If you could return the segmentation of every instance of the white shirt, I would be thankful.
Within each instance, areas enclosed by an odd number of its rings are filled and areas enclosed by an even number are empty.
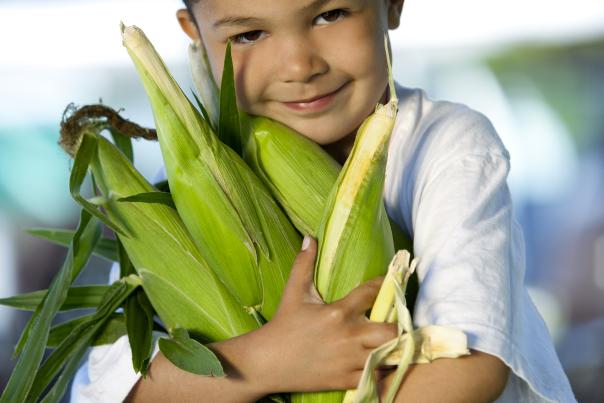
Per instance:
[[[414,254],[419,257],[417,272],[420,282],[420,288],[413,315],[415,327],[433,324],[457,327],[468,335],[468,347],[497,356],[511,368],[507,385],[497,402],[576,402],[575,398],[555,352],[552,340],[542,319],[530,298],[524,283],[525,260],[522,230],[514,218],[511,199],[506,180],[510,167],[510,156],[487,117],[460,104],[430,100],[422,90],[401,87],[397,84],[399,110],[389,147],[384,192],[385,205],[389,216],[410,234],[414,241]],[[88,361],[77,373],[72,390],[72,402],[115,402],[123,400],[139,378],[133,371],[129,346],[125,335],[112,345],[93,348]]]

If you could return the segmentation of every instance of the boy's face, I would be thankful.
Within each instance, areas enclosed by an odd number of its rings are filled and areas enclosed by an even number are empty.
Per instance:
[[[220,82],[227,40],[231,39],[233,61],[237,86],[238,103],[248,113],[270,117],[289,126],[320,144],[331,144],[352,134],[383,98],[387,87],[387,71],[384,44],[384,32],[398,25],[403,0],[300,0],[294,1],[272,0],[202,0],[194,5],[193,12],[210,59],[215,79]]]

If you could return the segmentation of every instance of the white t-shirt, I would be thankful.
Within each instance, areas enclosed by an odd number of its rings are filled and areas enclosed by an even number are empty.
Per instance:
[[[420,282],[420,288],[413,315],[414,326],[433,324],[453,326],[467,333],[469,348],[496,355],[512,369],[502,396],[496,402],[576,402],[575,398],[555,352],[551,338],[543,321],[530,298],[524,283],[525,271],[524,242],[521,228],[513,217],[512,203],[506,180],[510,166],[510,156],[487,117],[460,104],[430,100],[422,90],[401,87],[397,84],[399,110],[389,148],[384,194],[387,213],[414,238],[414,255],[419,257],[417,272]],[[130,349],[125,335],[112,345],[93,348],[87,363],[78,371],[72,389],[72,402],[115,402],[123,400],[140,377],[132,370]]]

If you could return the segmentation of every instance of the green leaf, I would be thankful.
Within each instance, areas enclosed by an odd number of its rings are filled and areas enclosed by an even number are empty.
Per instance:
[[[90,164],[97,152],[97,140],[95,135],[86,133],[82,137],[82,141],[74,159],[69,184],[70,191],[73,199],[81,205],[86,211],[100,220],[106,225],[117,233],[125,236],[126,232],[110,219],[103,214],[97,206],[89,201],[81,195],[81,187],[87,175]]]
[[[213,352],[202,344],[190,338],[187,331],[182,328],[176,328],[171,331],[171,338],[160,338],[158,343],[160,350],[166,358],[179,368],[194,374],[208,376],[216,376],[220,377],[224,376],[224,372],[220,362]]]
[[[226,48],[220,93],[220,107],[218,131],[218,137],[222,142],[234,150],[237,154],[242,155],[242,140],[239,119],[239,112],[237,107],[237,103],[234,74],[232,61],[231,48],[231,44],[229,40]]]
[[[127,157],[130,162],[133,162],[133,150],[131,138],[124,135],[114,128],[112,127],[110,131],[115,144],[122,153]]]
[[[36,375],[28,397],[29,402],[37,400],[42,393],[61,370],[64,366],[65,368],[62,377],[65,373],[65,369],[71,371],[71,367],[65,367],[70,361],[71,357],[77,356],[91,344],[94,337],[107,322],[116,309],[120,307],[128,296],[140,285],[140,279],[135,276],[129,276],[118,281],[112,284],[107,291],[99,307],[90,320],[84,321],[76,327],[50,355],[42,365]]]
[[[53,280],[48,292],[30,319],[20,339],[16,349],[16,354],[22,352],[0,399],[0,403],[11,402],[21,402],[25,401],[34,381],[33,375],[38,369],[42,360],[49,334],[52,321],[55,315],[67,297],[69,287],[88,259],[96,242],[100,238],[101,229],[97,220],[93,219],[88,212],[82,211],[78,228],[74,236],[65,262],[59,272]]]
[[[75,318],[64,322],[52,327],[50,331],[47,343],[47,348],[55,348],[59,346],[69,335],[73,333],[74,329],[80,326],[84,323],[90,322],[94,316],[94,313]]]
[[[34,228],[26,230],[28,233],[38,238],[43,239],[58,245],[68,247],[75,232],[76,231],[71,230],[44,228]],[[106,238],[101,238],[98,242],[93,251],[94,255],[98,256],[110,261],[118,261],[116,250],[116,242],[114,239]]]
[[[153,184],[153,187],[159,191],[163,192],[170,193],[169,183],[168,180],[164,180]]]
[[[144,291],[145,290],[139,289],[128,298],[124,305],[124,310],[128,337],[132,352],[132,357],[133,367],[136,372],[146,375],[153,349],[153,339],[152,335],[154,323],[153,318],[154,314],[154,310]],[[124,248],[120,241],[119,246],[120,268],[122,275],[132,273],[135,271],[134,267]]]
[[[99,285],[95,286],[81,286],[69,288],[66,298],[58,311],[65,311],[79,309],[94,308],[98,306],[102,299],[102,297],[109,287],[105,285]],[[40,290],[7,298],[0,299],[0,305],[10,306],[17,309],[30,311],[34,311],[44,298],[48,290]]]
[[[128,276],[132,274],[136,274],[136,271],[129,257],[125,248],[124,247],[122,242],[118,237],[117,244],[118,249],[117,249],[119,261],[120,271],[120,278]]]
[[[101,329],[92,342],[93,346],[108,344],[115,342],[120,337],[127,334],[125,318],[124,314],[117,313],[113,313]],[[83,323],[92,320],[94,316],[94,312],[93,314],[86,315],[67,321],[55,326],[51,329],[47,345],[50,348],[56,348],[79,326]]]
[[[130,196],[117,199],[118,202],[135,202],[157,204],[162,204],[172,208],[176,209],[174,202],[170,193],[164,192],[146,192]]]
[[[129,341],[132,351],[132,357],[133,367],[136,372],[146,375],[153,350],[153,337],[152,335],[154,323],[153,321],[154,311],[144,291],[140,288],[128,298],[125,304],[124,309],[126,320],[126,324]]]
[[[79,368],[79,364],[86,352],[88,347],[85,343],[79,344],[77,348],[68,358],[62,372],[56,381],[46,395],[41,401],[43,403],[56,403],[60,402],[76,372]]]
[[[117,313],[113,313],[108,320],[97,334],[95,335],[91,345],[96,346],[102,345],[111,344],[118,340],[121,336],[127,335],[126,322],[124,314]]]
[[[192,90],[192,93],[197,105],[200,110],[202,114],[204,119],[212,129],[212,130],[216,130],[215,126],[214,128],[213,126],[208,113],[206,109],[195,92],[196,91]]]

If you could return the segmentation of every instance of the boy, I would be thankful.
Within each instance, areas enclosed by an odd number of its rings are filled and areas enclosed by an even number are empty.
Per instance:
[[[440,324],[459,328],[467,334],[472,354],[465,358],[437,360],[430,364],[410,367],[395,401],[447,402],[522,401],[575,401],[557,358],[549,335],[524,286],[522,233],[514,220],[506,182],[510,157],[487,118],[461,105],[430,101],[422,91],[397,87],[399,111],[389,150],[384,197],[388,214],[413,236],[415,255],[421,257],[417,270],[421,285],[414,315],[415,325]],[[357,128],[378,103],[388,99],[383,33],[398,26],[404,0],[301,0],[294,2],[271,0],[197,0],[176,14],[184,32],[193,39],[204,41],[216,81],[220,82],[222,62],[227,40],[231,40],[239,106],[248,112],[277,119],[321,145],[342,163],[349,155]],[[226,378],[202,378],[178,370],[159,353],[153,358],[148,377],[142,380],[132,372],[126,339],[92,352],[87,375],[81,372],[74,385],[74,398],[89,401],[167,401],[250,402],[274,392],[355,388],[368,352],[395,336],[393,325],[370,323],[362,316],[373,303],[381,278],[361,285],[342,300],[325,305],[313,290],[312,281],[317,242],[307,237],[296,260],[277,315],[261,329],[233,339],[210,345],[225,365]],[[380,390],[385,391],[393,375],[382,372]]]

